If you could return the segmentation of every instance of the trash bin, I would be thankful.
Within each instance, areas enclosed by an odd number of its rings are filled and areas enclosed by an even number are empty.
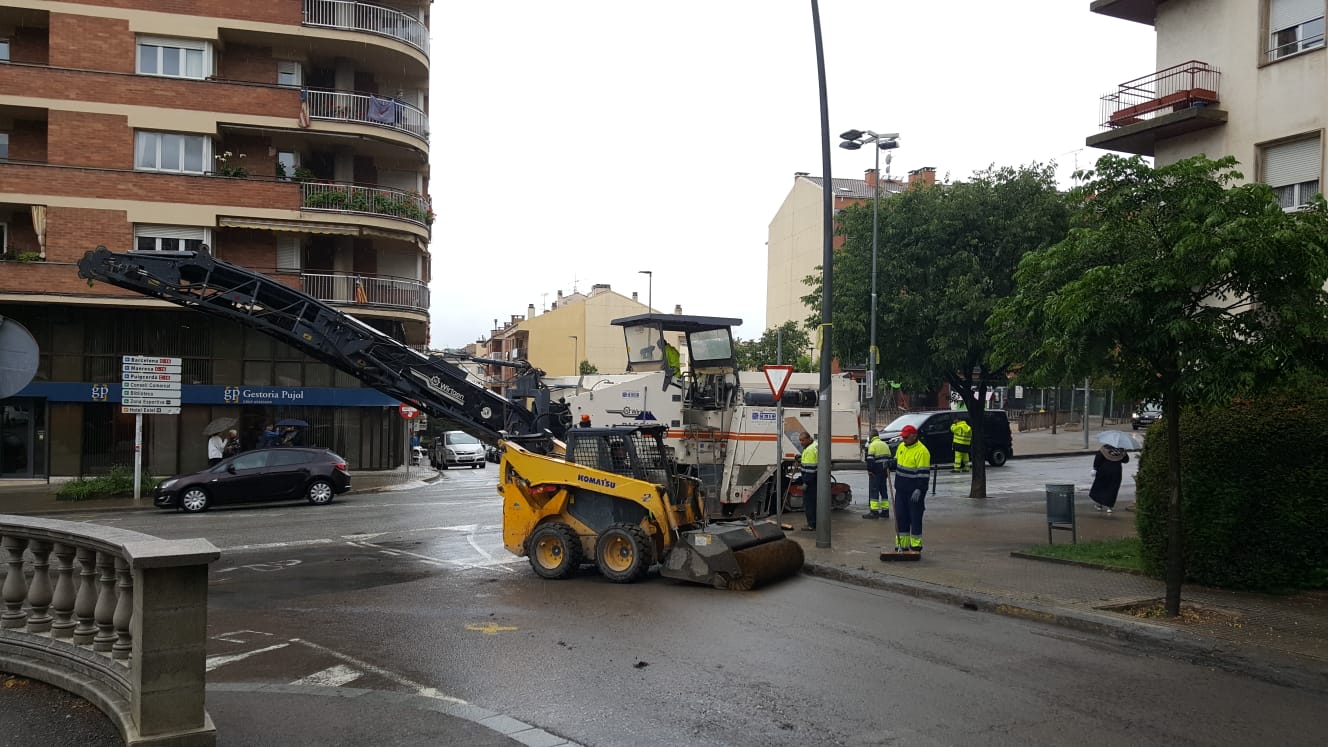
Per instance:
[[[1046,484],[1046,513],[1048,528],[1048,543],[1052,544],[1053,529],[1072,531],[1072,543],[1077,544],[1077,530],[1075,517],[1074,490],[1074,484]]]

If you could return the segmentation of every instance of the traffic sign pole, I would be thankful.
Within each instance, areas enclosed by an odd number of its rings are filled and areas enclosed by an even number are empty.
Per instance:
[[[775,432],[775,459],[776,467],[775,480],[776,520],[782,524],[783,492],[782,476],[783,466],[783,424],[784,420],[782,402],[782,395],[791,377],[793,366],[787,365],[764,365],[763,371],[775,402],[776,411]]]
[[[134,473],[134,498],[137,502],[141,497],[142,444],[142,434],[143,414],[137,414],[135,418],[135,442]]]
[[[136,501],[142,499],[143,418],[143,414],[165,414],[178,415],[181,410],[181,381],[182,359],[177,357],[160,357],[124,355],[122,359],[121,374],[121,414],[135,414],[133,495]]]

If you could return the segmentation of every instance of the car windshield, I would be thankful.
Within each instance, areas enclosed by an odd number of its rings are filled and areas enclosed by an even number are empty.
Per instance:
[[[481,442],[475,437],[463,432],[455,432],[446,434],[446,443],[449,445],[471,445],[478,444]]]
[[[919,428],[929,416],[929,413],[911,413],[898,417],[884,428],[885,431],[899,431],[909,424]]]

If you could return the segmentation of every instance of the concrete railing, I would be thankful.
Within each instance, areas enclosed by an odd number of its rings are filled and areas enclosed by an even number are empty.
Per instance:
[[[204,707],[208,566],[219,557],[219,551],[206,539],[166,540],[135,532],[89,524],[0,514],[0,601],[0,670],[46,682],[87,699],[111,718],[127,744],[215,745],[215,729]]]

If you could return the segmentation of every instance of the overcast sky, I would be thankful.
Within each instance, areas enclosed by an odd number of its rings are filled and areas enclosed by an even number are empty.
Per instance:
[[[433,227],[432,346],[458,347],[488,335],[494,321],[546,307],[558,294],[600,283],[647,300],[647,270],[653,271],[653,303],[657,310],[743,318],[739,337],[754,338],[764,330],[767,227],[800,171],[822,176],[815,44],[809,0],[676,0],[664,4],[594,0],[443,1],[432,4],[431,195],[438,218]],[[1122,82],[1154,72],[1153,28],[1089,13],[1089,0],[931,0],[822,0],[820,7],[826,63],[833,177],[859,178],[874,164],[871,151],[837,149],[838,133],[854,128],[902,134],[890,168],[895,177],[928,165],[942,178],[961,179],[984,167],[1055,161],[1063,185],[1076,165],[1088,168],[1103,152],[1082,145],[1099,127],[1099,98]]]

